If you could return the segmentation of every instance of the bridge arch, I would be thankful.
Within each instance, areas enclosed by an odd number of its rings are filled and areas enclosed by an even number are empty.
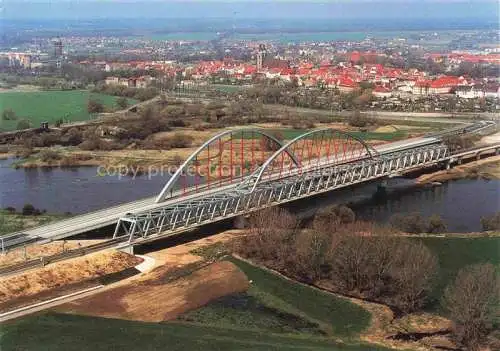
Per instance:
[[[181,195],[196,191],[242,182],[247,176],[252,174],[257,169],[277,150],[282,150],[294,164],[298,165],[298,160],[294,154],[283,147],[283,143],[272,135],[260,129],[245,128],[224,131],[214,136],[205,142],[196,150],[177,168],[175,172],[167,182],[156,199],[157,203],[174,196],[174,190],[179,191],[176,195]]]
[[[336,129],[330,128],[316,129],[300,135],[286,143],[272,155],[251,175],[240,186],[240,188],[250,188],[253,192],[258,184],[267,180],[278,179],[285,176],[297,174],[318,169],[325,166],[343,164],[366,158],[371,159],[378,157],[378,153],[375,149],[360,138],[350,133]],[[296,155],[298,162],[289,162],[285,156],[284,151]]]

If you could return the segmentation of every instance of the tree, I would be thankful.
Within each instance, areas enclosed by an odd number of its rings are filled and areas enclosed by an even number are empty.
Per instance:
[[[486,216],[481,218],[481,223],[483,231],[487,231],[498,230],[500,229],[500,211],[495,214],[490,216]]]
[[[126,97],[118,97],[116,100],[116,105],[121,109],[126,109],[128,106],[128,101]]]
[[[469,350],[477,350],[483,342],[491,329],[496,314],[495,309],[498,306],[500,286],[498,276],[493,265],[489,264],[478,264],[465,267],[459,271],[454,282],[447,287],[443,299],[443,304],[450,314],[450,319],[454,322],[453,333],[454,337],[459,344]]]
[[[26,216],[33,215],[35,215],[37,212],[36,208],[31,204],[25,204],[22,209],[22,214]]]
[[[16,120],[17,118],[17,117],[14,111],[10,108],[7,108],[3,110],[2,115],[2,119],[6,121],[12,120]]]
[[[19,130],[28,129],[31,127],[30,122],[28,120],[22,119],[24,120],[19,121],[16,128]]]
[[[320,210],[315,214],[313,222],[313,227],[319,230],[333,230],[336,225],[343,224],[353,223],[356,218],[354,211],[348,207],[344,205],[334,205],[324,209]]]
[[[440,216],[435,214],[428,218],[427,232],[430,233],[442,233],[446,232],[447,228],[446,225],[443,220]]]
[[[104,110],[104,106],[102,102],[98,100],[91,98],[88,100],[87,109],[89,114],[93,114],[102,113]]]
[[[395,228],[407,233],[411,233],[416,234],[425,232],[427,228],[427,224],[426,222],[419,213],[412,213],[408,214],[396,214],[391,217],[389,221],[391,225]]]

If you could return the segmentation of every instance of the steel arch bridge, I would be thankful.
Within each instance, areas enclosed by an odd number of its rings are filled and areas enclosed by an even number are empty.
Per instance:
[[[265,131],[254,129],[238,129],[226,131],[214,136],[192,153],[168,181],[156,199],[154,206],[136,213],[128,213],[119,219],[114,232],[114,239],[128,239],[129,245],[183,232],[202,225],[242,215],[264,208],[288,202],[344,187],[443,161],[448,157],[448,150],[438,137],[427,137],[414,139],[373,147],[348,132],[327,128],[314,130],[298,135],[285,143]]]
[[[156,199],[157,204],[170,198],[191,195],[212,189],[221,189],[228,186],[235,185],[240,189],[250,187],[253,192],[258,184],[264,182],[322,167],[329,163],[340,164],[366,158],[372,159],[378,155],[377,151],[362,140],[346,132],[328,128],[315,130],[301,134],[285,143],[272,134],[259,129],[246,128],[225,131],[214,136],[204,143],[185,160],[168,181]]]

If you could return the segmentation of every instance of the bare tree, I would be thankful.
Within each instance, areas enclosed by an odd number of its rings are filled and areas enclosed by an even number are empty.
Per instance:
[[[477,350],[484,341],[492,327],[492,323],[497,313],[495,308],[498,308],[500,287],[498,276],[493,265],[489,264],[478,264],[465,267],[459,271],[454,282],[447,287],[443,299],[443,305],[450,312],[450,317],[454,324],[453,334],[457,342],[467,350]]]
[[[426,300],[428,294],[432,287],[432,279],[436,274],[438,270],[438,264],[437,259],[427,247],[423,243],[401,238],[394,249],[393,256],[393,260],[390,272],[390,275],[394,283],[390,285],[395,289],[393,296],[393,304],[404,312],[412,312],[422,307]]]
[[[275,207],[266,209],[253,213],[249,220],[249,234],[236,244],[236,249],[239,253],[248,257],[257,258],[264,261],[267,261],[281,267],[287,259],[288,255],[288,251],[292,246],[291,244],[295,238],[298,228],[298,222],[296,218],[287,211],[280,208]]]

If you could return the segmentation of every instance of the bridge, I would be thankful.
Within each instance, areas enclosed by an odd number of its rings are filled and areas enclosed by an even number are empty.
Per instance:
[[[337,189],[449,161],[453,157],[443,140],[447,136],[468,133],[481,133],[497,125],[493,122],[481,121],[416,138],[380,145],[371,145],[350,133],[330,128],[313,130],[299,135],[284,142],[264,130],[254,129],[233,129],[217,134],[202,145],[175,171],[157,196],[77,216],[61,221],[8,235],[0,238],[1,251],[35,242],[45,242],[66,238],[92,230],[114,225],[113,245],[131,246],[191,230],[199,226],[247,214],[260,209],[301,199]]]

